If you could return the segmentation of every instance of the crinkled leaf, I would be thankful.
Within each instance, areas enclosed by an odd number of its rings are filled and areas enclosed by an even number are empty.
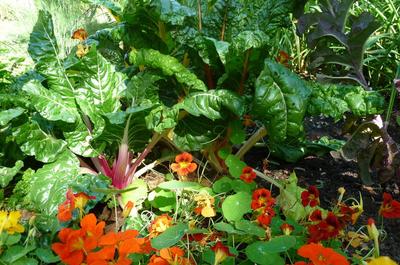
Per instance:
[[[129,57],[130,62],[138,66],[143,65],[151,68],[158,69],[162,70],[163,74],[167,76],[174,76],[178,82],[188,87],[189,91],[206,91],[207,89],[205,85],[196,75],[192,73],[175,58],[171,56],[163,54],[155,50],[149,49],[142,49],[138,51],[136,50],[130,52]]]
[[[160,1],[155,1],[156,6],[159,10],[161,20],[169,23],[173,25],[182,25],[186,17],[191,17],[196,15],[196,11],[192,9],[179,3],[178,1],[174,0],[162,0]]]
[[[36,210],[48,216],[52,216],[56,214],[58,205],[64,201],[66,192],[69,186],[77,182],[79,171],[79,160],[69,151],[64,151],[55,162],[48,164],[37,170],[35,174],[32,175],[31,180],[31,185],[27,196],[31,201]]]
[[[288,138],[297,140],[303,138],[303,121],[311,91],[299,77],[282,65],[266,59],[264,68],[257,80],[255,86],[255,92],[253,100],[253,107],[252,112],[255,118],[260,120],[266,125],[271,142],[282,142]]]
[[[183,150],[189,150],[194,151],[201,150],[205,146],[211,143],[217,139],[222,133],[225,129],[225,124],[222,120],[218,120],[214,122],[212,122],[204,116],[196,117],[191,115],[187,115],[187,116],[180,120],[173,132],[173,140],[176,145]]]
[[[153,108],[149,114],[145,118],[147,126],[148,129],[153,130],[159,133],[161,133],[168,129],[174,128],[176,126],[179,112],[177,107],[173,106],[175,107],[170,108],[163,105],[160,105],[160,106]]]
[[[365,91],[361,86],[348,86],[333,84],[309,83],[312,90],[312,94],[310,98],[310,104],[308,105],[307,112],[312,115],[317,115],[322,114],[333,118],[337,120],[341,119],[346,112],[351,112],[355,115],[361,117],[373,114],[379,114],[383,112],[384,108],[384,99],[377,91]]]
[[[55,138],[50,132],[46,132],[41,128],[36,120],[31,120],[31,121],[22,125],[18,127],[14,130],[13,134],[21,150],[27,155],[34,156],[38,160],[46,163],[55,161],[57,158],[66,148],[67,143],[63,140]]]
[[[0,166],[0,186],[1,188],[5,188],[13,178],[20,170],[23,166],[25,164],[21,161],[17,161],[14,166],[14,167],[11,168],[5,167]]]
[[[239,116],[243,114],[244,110],[244,104],[243,99],[234,92],[229,90],[221,89],[216,90],[209,90],[209,91],[193,93],[186,97],[179,106],[191,114],[195,116],[203,115],[209,119],[214,120],[223,118],[223,110],[226,109]]]
[[[245,31],[241,32],[236,36],[232,39],[232,47],[236,53],[240,54],[247,50],[251,48],[259,48],[265,45],[269,40],[268,36],[262,31],[261,30],[258,30],[254,31]]]
[[[32,80],[24,85],[22,89],[30,96],[35,103],[34,106],[37,111],[44,117],[49,120],[55,121],[60,120],[70,123],[74,123],[79,116],[74,100],[69,100],[62,97],[62,95],[55,91],[46,89],[40,82],[36,80]]]
[[[145,118],[148,114],[151,108],[145,107],[137,107],[135,108],[128,108],[125,112],[120,112],[110,113],[105,115],[106,126],[104,130],[101,135],[93,140],[99,145],[106,143],[112,144],[115,143],[119,143],[122,139],[124,130],[126,125],[128,121],[128,117],[131,115],[129,126],[128,141],[130,148],[136,151],[140,151],[144,148],[148,141],[151,137],[151,132],[147,128]]]
[[[162,79],[162,77],[154,73],[149,72],[141,72],[131,78],[127,85],[127,91],[126,89],[127,98],[132,99],[132,106],[148,105],[152,104],[159,103],[159,97],[158,92],[159,88],[156,83],[158,81]]]
[[[64,127],[63,134],[67,143],[69,149],[76,154],[86,157],[91,157],[98,156],[102,150],[102,146],[96,149],[91,143],[93,136],[88,130],[85,124],[79,119],[75,126],[70,129]]]
[[[54,28],[51,15],[48,11],[39,10],[38,19],[31,33],[28,48],[29,53],[35,63],[36,70],[44,77],[45,77],[51,90],[59,95],[59,101],[68,105],[74,103],[73,93],[73,89],[72,85],[68,79],[62,60],[59,55],[58,45],[54,33]],[[72,121],[64,120],[68,122],[72,122],[76,120],[72,118]]]
[[[7,109],[9,110],[4,110],[0,112],[0,126],[4,126],[5,125],[15,118],[20,116],[21,115],[25,112],[25,109],[18,107],[17,108]]]

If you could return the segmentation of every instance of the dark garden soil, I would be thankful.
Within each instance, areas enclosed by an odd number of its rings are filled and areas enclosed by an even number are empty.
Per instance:
[[[363,186],[358,175],[358,165],[354,162],[349,162],[342,160],[335,160],[329,153],[320,157],[314,156],[308,156],[293,164],[277,161],[279,163],[268,163],[268,175],[278,178],[285,178],[289,176],[292,171],[295,171],[301,187],[307,187],[312,184],[319,188],[321,196],[321,206],[327,209],[338,200],[338,187],[344,187],[346,191],[345,198],[353,197],[358,199],[361,192],[364,204],[364,211],[354,227],[359,227],[367,223],[367,219],[371,217],[375,219],[378,224],[379,217],[378,213],[382,200],[382,193],[385,191],[393,195],[394,199],[400,200],[400,193],[399,189],[400,181],[392,180],[383,184],[376,184],[372,186]],[[400,263],[400,219],[384,219],[384,229],[386,234],[380,245],[381,255],[386,255]],[[316,121],[314,119],[312,133],[308,136],[311,138],[318,137],[319,134],[340,137],[339,133],[338,126],[329,121],[324,120]],[[259,158],[269,156],[265,151],[260,149],[250,152],[245,158],[249,164],[261,170],[263,166],[263,162]],[[389,131],[397,142],[400,140],[400,131],[398,127],[394,129],[389,127]]]

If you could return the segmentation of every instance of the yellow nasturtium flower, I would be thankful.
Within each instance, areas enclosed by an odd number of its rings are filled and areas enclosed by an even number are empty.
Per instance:
[[[368,265],[398,265],[398,263],[397,263],[390,258],[386,256],[380,256],[382,257],[375,258],[368,262]]]
[[[24,232],[24,228],[19,222],[19,221],[21,217],[21,212],[19,211],[12,211],[8,213],[7,211],[0,211],[0,232],[5,231],[9,234],[19,233],[23,233]]]

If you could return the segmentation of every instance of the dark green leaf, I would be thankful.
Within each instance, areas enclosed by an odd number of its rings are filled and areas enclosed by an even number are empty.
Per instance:
[[[7,109],[9,110],[0,111],[0,126],[3,126],[10,122],[13,119],[19,116],[25,112],[26,111],[22,108],[18,107],[19,108]]]
[[[193,93],[186,97],[179,106],[194,116],[198,116],[203,115],[209,119],[214,120],[223,118],[222,111],[226,109],[239,116],[243,115],[244,109],[244,105],[242,98],[235,93],[231,91],[222,89],[216,90],[210,90],[205,92],[201,92]]]

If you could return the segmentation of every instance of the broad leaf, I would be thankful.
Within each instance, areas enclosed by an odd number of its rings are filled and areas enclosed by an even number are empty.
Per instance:
[[[31,182],[31,186],[27,195],[37,210],[48,216],[56,215],[58,205],[64,201],[66,192],[69,186],[77,182],[79,171],[79,160],[69,151],[64,151],[55,162],[45,165],[40,169],[37,170],[35,174],[32,175]]]
[[[5,110],[0,112],[0,126],[4,126],[5,125],[15,118],[23,114],[26,111],[22,108],[18,107],[16,108]]]
[[[138,51],[134,50],[135,51],[130,52],[129,57],[130,62],[138,66],[143,65],[151,68],[158,69],[162,70],[163,74],[167,76],[174,76],[180,84],[186,85],[190,92],[197,91],[206,91],[207,89],[203,82],[194,74],[187,69],[175,58],[171,56],[162,54],[156,50],[146,49],[142,49]]]
[[[210,90],[205,92],[201,92],[193,93],[186,97],[180,106],[182,108],[194,116],[198,116],[202,115],[212,120],[220,119],[223,118],[223,110],[226,109],[239,116],[243,114],[244,110],[243,100],[235,93],[231,91],[222,89],[216,90]]]
[[[5,188],[13,178],[20,170],[23,166],[25,164],[21,161],[17,161],[14,166],[14,167],[11,168],[5,167],[0,166],[0,186],[1,188]]]
[[[239,192],[239,193],[226,197],[222,204],[222,212],[225,219],[231,222],[233,221],[237,221],[243,218],[243,215],[249,212],[251,212],[251,206],[250,208],[251,200],[251,194],[246,192]]]
[[[38,15],[38,19],[31,33],[28,49],[30,55],[35,63],[36,69],[42,76],[46,78],[48,84],[51,90],[55,92],[60,96],[59,101],[65,101],[65,104],[73,104],[74,100],[73,95],[73,87],[67,76],[62,60],[59,55],[58,45],[54,33],[54,28],[51,14],[46,11],[40,10]]]
[[[38,80],[32,80],[24,85],[22,89],[32,98],[35,103],[34,106],[37,111],[44,117],[49,120],[55,121],[60,120],[70,123],[74,123],[79,116],[74,100],[63,99],[62,95],[55,91],[49,90],[42,86]]]
[[[57,158],[66,148],[67,143],[63,140],[55,138],[50,132],[47,132],[42,129],[37,121],[32,119],[31,121],[22,125],[18,127],[14,130],[13,134],[21,150],[27,155],[34,156],[39,161],[47,163],[48,162],[54,162]]]
[[[255,86],[255,92],[253,102],[253,107],[252,112],[256,119],[260,119],[265,125],[270,136],[270,141],[275,142],[282,142],[288,138],[295,140],[302,139],[304,130],[303,125],[303,121],[311,91],[299,77],[282,65],[266,59],[264,68],[257,80]]]

